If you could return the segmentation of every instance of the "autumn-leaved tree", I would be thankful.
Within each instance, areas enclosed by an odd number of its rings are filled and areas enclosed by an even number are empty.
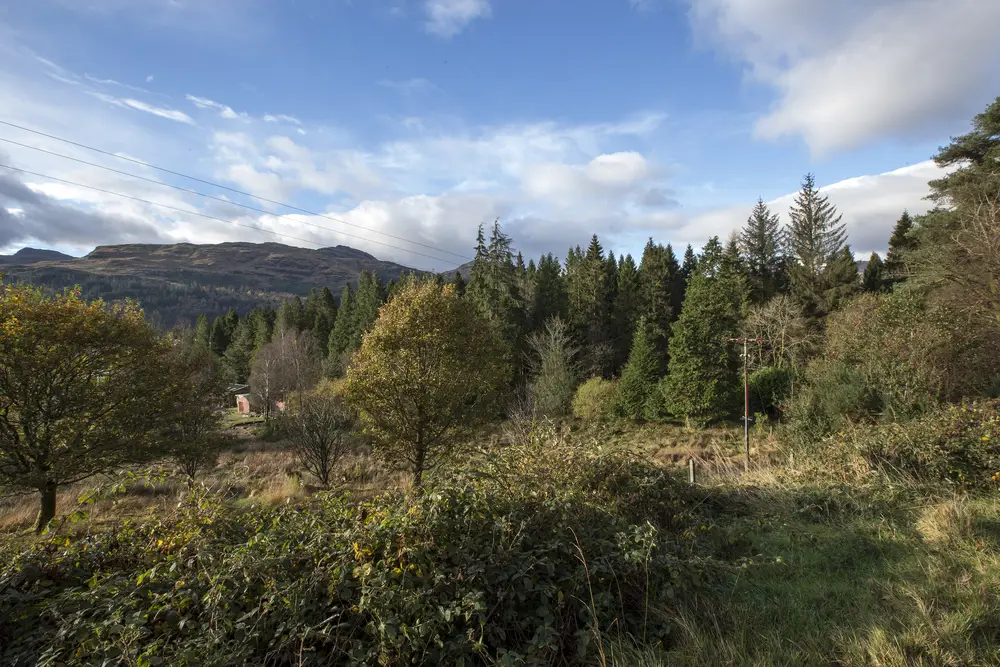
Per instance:
[[[8,285],[0,287],[0,486],[9,491],[36,490],[40,493],[40,510],[35,529],[41,531],[55,515],[58,488],[125,465],[159,457],[163,452],[162,431],[178,414],[191,390],[189,378],[176,367],[168,345],[157,335],[135,303],[108,303],[84,300],[76,290],[49,297],[33,287]]]
[[[402,287],[397,295],[382,309],[372,330],[365,336],[360,350],[348,371],[346,392],[350,402],[358,408],[377,449],[390,462],[405,464],[413,476],[414,486],[419,487],[424,473],[453,452],[461,439],[479,425],[497,414],[503,388],[508,385],[510,369],[502,353],[503,347],[496,330],[478,313],[474,304],[457,296],[452,285],[438,286],[431,282],[412,282]]]

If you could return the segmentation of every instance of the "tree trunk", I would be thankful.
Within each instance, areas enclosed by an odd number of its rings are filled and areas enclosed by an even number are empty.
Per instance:
[[[56,509],[56,499],[57,485],[53,482],[48,482],[39,489],[40,495],[40,510],[34,528],[36,534],[41,533],[51,520],[55,517]]]
[[[416,447],[416,459],[414,463],[413,478],[413,486],[415,490],[419,492],[421,490],[422,476],[424,470],[425,464],[426,449],[423,442],[423,436],[422,432],[418,432]]]

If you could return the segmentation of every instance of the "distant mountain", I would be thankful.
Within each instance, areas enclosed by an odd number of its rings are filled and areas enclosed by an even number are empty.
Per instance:
[[[0,266],[13,265],[27,265],[41,262],[62,261],[75,259],[71,256],[57,251],[45,249],[26,248],[22,248],[12,255],[0,255]]]
[[[312,288],[329,287],[337,297],[345,284],[355,284],[361,271],[374,271],[385,283],[417,270],[394,263],[382,261],[367,253],[343,245],[313,250],[274,243],[251,243],[237,242],[207,245],[183,244],[164,245],[138,244],[99,246],[85,257],[74,258],[51,251],[31,251],[35,253],[52,253],[56,258],[14,264],[5,261],[5,280],[19,280],[55,289],[79,285],[88,298],[102,297],[106,300],[133,298],[139,301],[158,326],[169,327],[179,322],[192,322],[200,314],[218,315],[232,307],[242,314],[261,304],[276,305],[293,295],[306,296]],[[26,249],[11,257],[19,257]]]

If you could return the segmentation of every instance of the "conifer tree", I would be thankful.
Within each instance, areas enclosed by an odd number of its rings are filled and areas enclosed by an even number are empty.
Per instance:
[[[763,303],[781,291],[785,283],[784,235],[780,227],[779,215],[771,213],[763,199],[759,198],[740,234],[740,244],[744,263],[746,267],[751,289],[751,297],[754,303]]]
[[[216,318],[212,327],[209,347],[216,357],[223,357],[232,340],[232,337],[240,319],[234,309],[230,309],[226,314]]]
[[[585,373],[592,375],[605,375],[610,373],[613,356],[613,351],[610,344],[611,314],[609,299],[609,279],[607,263],[598,237],[594,235],[584,256],[574,262],[572,270],[567,272],[567,287],[570,329],[574,338],[582,348],[582,361]]]
[[[473,262],[470,281],[465,295],[506,344],[514,359],[520,360],[522,339],[525,326],[525,305],[518,289],[517,273],[513,258],[511,238],[502,231],[500,223],[497,219],[492,228],[489,245],[485,241],[483,228],[481,224],[477,236],[476,256]],[[516,375],[522,370],[518,367]]]
[[[616,396],[615,411],[618,416],[631,419],[640,419],[646,415],[646,408],[650,398],[656,390],[660,375],[659,360],[647,336],[647,329],[644,322],[640,319],[635,328],[628,360],[623,370],[618,386]]]
[[[557,317],[564,322],[567,317],[567,299],[566,286],[559,260],[550,253],[540,258],[536,268],[534,279],[535,286],[534,293],[534,301],[530,309],[532,315],[530,327],[532,331],[539,331],[552,317]]]
[[[644,248],[639,270],[640,304],[639,314],[647,327],[646,335],[656,354],[662,371],[666,368],[670,327],[675,318],[673,303],[677,283],[675,273],[676,259],[671,263],[672,252],[668,253],[666,248],[653,242],[651,237]]]
[[[741,305],[745,297],[740,278],[722,267],[723,251],[717,237],[713,237],[704,248],[697,271],[691,277],[683,310],[671,333],[670,346],[669,373],[662,386],[665,401],[670,412],[691,424],[700,426],[730,416],[738,403],[741,387],[738,370],[739,354],[725,339],[736,335],[740,326]]]
[[[904,211],[896,223],[889,241],[888,251],[884,265],[884,277],[890,285],[899,283],[906,279],[906,273],[905,258],[907,253],[915,249],[916,243],[911,234],[914,225],[913,220],[908,211]]]
[[[368,332],[377,320],[379,308],[385,303],[387,296],[386,291],[377,275],[373,272],[362,271],[359,276],[356,291],[352,298],[351,311],[352,317],[348,350],[353,350],[360,347],[364,334]]]
[[[849,246],[844,246],[829,264],[824,274],[825,281],[824,302],[827,312],[833,312],[858,292],[861,286],[857,263]]]
[[[206,314],[201,314],[197,319],[194,329],[193,339],[195,344],[205,349],[210,349],[212,326]]]
[[[328,357],[335,361],[340,359],[351,347],[352,330],[354,321],[353,306],[353,295],[350,285],[345,285],[342,290],[334,326],[328,339]]]
[[[835,208],[817,188],[812,174],[807,174],[790,210],[789,243],[792,259],[789,273],[791,294],[800,305],[807,317],[817,320],[823,317],[832,310],[832,300],[836,300],[836,295],[827,293],[829,289],[838,290],[838,281],[828,274],[836,258],[843,255],[846,237],[846,228]],[[844,266],[839,266],[838,270],[843,272]]]
[[[871,255],[865,268],[862,280],[862,291],[875,293],[884,291],[887,283],[885,276],[885,266],[880,256],[875,251]]]
[[[467,285],[462,273],[457,269],[455,270],[452,282],[455,288],[455,292],[460,298],[465,296]]]
[[[618,282],[617,295],[613,309],[613,335],[615,347],[615,373],[627,362],[637,321],[639,317],[640,303],[640,289],[638,268],[630,254],[621,258],[618,264]]]
[[[697,269],[697,257],[690,243],[688,244],[683,257],[683,263],[681,269],[681,273],[685,286]]]
[[[275,328],[279,335],[287,333],[298,333],[303,329],[304,311],[303,302],[299,296],[295,295],[292,299],[285,301],[279,308],[275,324]]]
[[[271,342],[273,335],[274,325],[276,318],[276,314],[274,310],[270,308],[261,308],[255,322],[254,335],[254,344],[253,353],[255,356],[261,348]]]
[[[262,312],[259,308],[253,310],[244,318],[238,324],[231,343],[225,352],[223,360],[223,368],[228,379],[233,382],[243,383],[247,382],[254,353],[257,323],[257,319],[262,316]]]

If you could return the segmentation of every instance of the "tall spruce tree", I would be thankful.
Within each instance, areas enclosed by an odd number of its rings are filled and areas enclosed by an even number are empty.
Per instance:
[[[635,328],[628,360],[623,370],[617,389],[615,403],[615,411],[618,416],[631,419],[640,419],[646,416],[647,407],[660,379],[660,364],[655,351],[647,336],[647,329],[644,322],[640,319]]]
[[[692,247],[691,244],[688,244],[685,251],[681,268],[681,275],[684,280],[685,286],[697,269],[697,256]]]
[[[518,376],[523,370],[521,364],[526,307],[518,288],[517,270],[513,261],[512,242],[509,236],[503,232],[498,218],[492,227],[490,241],[486,244],[482,224],[479,229],[477,237],[476,256],[473,262],[470,281],[466,291],[466,296],[482,316],[487,320],[504,342],[518,367],[514,370]]]
[[[286,301],[279,307],[275,324],[275,330],[281,335],[288,333],[298,333],[303,329],[304,311],[303,301],[296,294],[293,298]]]
[[[210,349],[212,326],[207,315],[204,313],[198,316],[194,329],[193,338],[195,344],[205,349]]]
[[[550,253],[540,258],[536,268],[534,279],[535,284],[534,295],[534,301],[530,309],[532,317],[530,325],[531,331],[539,331],[552,317],[557,317],[564,321],[567,319],[567,299],[566,286],[559,260]]]
[[[839,281],[844,267],[834,267],[834,260],[843,255],[846,238],[846,228],[835,208],[817,188],[813,174],[807,174],[789,212],[790,222],[788,233],[792,260],[789,271],[791,296],[800,304],[806,316],[816,321],[830,312],[838,292],[843,286]],[[831,271],[839,273],[832,276]]]
[[[781,229],[779,216],[771,212],[763,200],[759,198],[740,234],[740,245],[751,289],[751,297],[754,303],[762,303],[773,297],[783,288],[786,281],[785,271],[786,265],[783,250],[785,246],[784,235]]]
[[[460,270],[456,269],[453,276],[452,283],[454,285],[456,294],[461,298],[465,296],[467,284]]]
[[[567,285],[569,325],[574,339],[582,349],[581,360],[584,372],[591,375],[609,375],[613,361],[613,353],[610,343],[611,317],[609,298],[609,276],[607,263],[598,237],[594,234],[586,252],[580,259],[574,261],[571,270],[567,271]]]
[[[615,372],[622,368],[629,356],[635,329],[639,316],[640,298],[639,272],[634,260],[630,254],[620,258],[618,265],[618,281],[617,294],[613,309],[613,337],[615,349]]]
[[[906,280],[906,267],[905,262],[907,253],[911,252],[916,246],[916,242],[911,233],[914,226],[913,220],[908,211],[904,211],[896,223],[889,241],[888,251],[884,264],[884,278],[890,286]]]
[[[887,281],[885,277],[885,266],[881,258],[878,253],[874,252],[871,255],[865,268],[862,280],[862,290],[866,292],[876,293],[884,291],[887,285]]]
[[[741,385],[738,369],[739,355],[734,346],[725,340],[736,335],[741,325],[741,307],[746,295],[740,277],[723,268],[723,250],[717,237],[713,237],[704,248],[697,271],[691,277],[683,310],[671,333],[670,346],[669,373],[661,388],[666,406],[671,413],[693,425],[701,426],[732,415],[739,401]]]
[[[664,246],[657,244],[650,237],[644,249],[639,269],[640,305],[639,314],[642,318],[647,329],[646,335],[656,354],[661,372],[665,369],[668,356],[668,344],[671,324],[676,318],[674,307],[674,291],[676,287],[675,260],[671,263],[672,252],[668,253]]]
[[[342,289],[335,322],[328,339],[328,356],[334,361],[338,360],[351,349],[351,342],[354,319],[353,308],[353,295],[350,285],[345,285]]]
[[[362,271],[359,276],[356,291],[352,298],[351,311],[352,318],[351,322],[349,350],[353,350],[360,347],[364,334],[368,332],[377,320],[379,310],[387,298],[386,290],[375,272]]]

